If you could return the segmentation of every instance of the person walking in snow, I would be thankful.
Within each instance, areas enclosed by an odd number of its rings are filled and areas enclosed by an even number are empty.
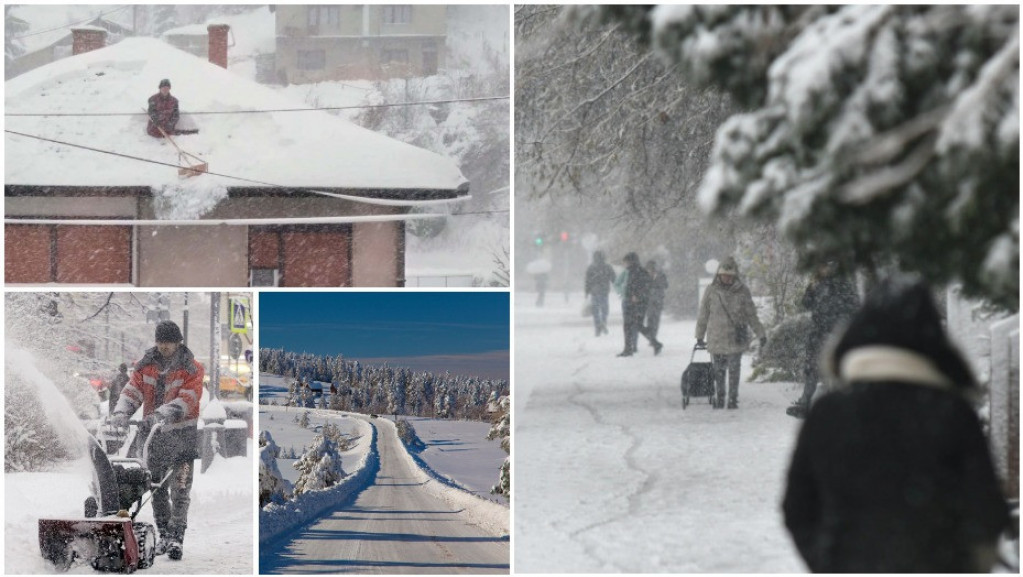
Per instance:
[[[149,120],[147,126],[147,133],[151,136],[161,138],[165,135],[160,130],[169,135],[175,134],[176,125],[179,119],[179,104],[177,99],[170,94],[171,84],[169,79],[162,79],[159,84],[159,91],[148,99],[148,112]]]
[[[157,554],[167,553],[172,560],[181,560],[193,477],[194,460],[198,458],[198,435],[197,428],[204,370],[184,343],[180,328],[173,321],[162,321],[156,326],[155,344],[136,365],[129,384],[123,390],[112,419],[115,426],[126,427],[130,417],[142,406],[144,419],[133,447],[137,455],[141,445],[151,432],[155,435],[150,444],[148,464],[155,479],[163,479],[170,471],[170,478],[165,484],[153,491],[153,510],[160,537]]]
[[[980,422],[971,401],[979,389],[967,362],[947,337],[929,289],[922,282],[888,278],[872,291],[825,358],[824,367],[838,378],[839,388],[824,395],[813,404],[800,431],[788,473],[783,505],[785,524],[809,569],[815,572],[892,573],[924,572],[931,573],[990,572],[996,559],[996,541],[1010,519]]]
[[[818,267],[813,279],[806,289],[801,301],[802,307],[811,312],[811,328],[806,337],[804,375],[804,387],[801,397],[786,410],[788,414],[797,418],[805,417],[820,380],[820,352],[823,344],[835,328],[854,313],[859,307],[859,298],[856,287],[851,278],[840,273],[836,262],[828,262]]]
[[[706,289],[700,305],[695,334],[698,346],[705,346],[712,358],[716,392],[713,404],[714,409],[724,408],[727,377],[728,409],[738,409],[738,394],[742,354],[749,348],[748,327],[752,327],[762,347],[766,344],[766,334],[757,314],[750,291],[739,277],[737,264],[733,257],[728,257],[720,263],[713,281]]]
[[[585,294],[590,300],[596,335],[607,334],[607,320],[609,309],[609,297],[611,286],[615,279],[614,269],[606,262],[604,253],[599,250],[593,252],[592,262],[586,270],[585,279]]]
[[[648,338],[656,342],[656,338],[659,331],[660,321],[664,305],[665,296],[668,285],[668,281],[665,274],[658,264],[656,260],[652,259],[647,262],[646,269],[651,279],[650,295],[647,307],[645,329],[646,329]]]
[[[660,342],[650,336],[649,332],[643,325],[649,300],[651,285],[651,280],[649,275],[641,265],[638,255],[634,252],[630,252],[623,258],[626,268],[621,278],[622,290],[621,288],[624,323],[625,349],[617,356],[622,357],[631,356],[637,352],[638,335],[642,333],[654,348],[655,355],[660,353],[663,346]]]

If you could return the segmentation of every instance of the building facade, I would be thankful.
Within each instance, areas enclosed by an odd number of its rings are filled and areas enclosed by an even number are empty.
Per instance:
[[[429,76],[444,66],[448,7],[437,5],[279,5],[276,9],[276,26],[277,36],[276,69],[279,82],[291,84],[309,83],[329,80],[380,79]]]

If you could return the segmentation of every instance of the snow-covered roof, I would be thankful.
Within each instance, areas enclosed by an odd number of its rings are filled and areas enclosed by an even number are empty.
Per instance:
[[[129,38],[115,45],[52,63],[5,82],[6,130],[177,165],[178,153],[168,142],[147,136],[145,106],[162,78],[169,78],[183,114],[179,127],[195,126],[201,133],[174,138],[181,147],[208,162],[210,172],[291,187],[346,189],[467,191],[467,183],[454,160],[362,128],[324,111],[229,114],[193,114],[189,112],[240,111],[304,108],[308,106],[153,38]],[[5,138],[5,185],[101,186],[163,186],[178,181],[177,169],[6,133]],[[211,187],[258,187],[262,185],[207,173],[195,178],[208,181]],[[67,114],[72,116],[11,116],[36,113]],[[107,116],[74,116],[80,114],[114,114]]]

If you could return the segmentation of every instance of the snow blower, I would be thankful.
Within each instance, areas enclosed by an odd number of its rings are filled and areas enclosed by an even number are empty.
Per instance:
[[[145,569],[153,565],[156,546],[156,530],[152,524],[134,520],[144,504],[146,495],[163,485],[171,475],[170,471],[160,482],[154,482],[148,466],[148,446],[161,425],[155,425],[146,440],[142,458],[109,458],[102,442],[94,437],[88,445],[94,470],[93,495],[85,500],[83,519],[40,519],[38,523],[41,554],[58,570],[66,571],[79,562],[88,562],[96,571],[130,573],[138,569]]]

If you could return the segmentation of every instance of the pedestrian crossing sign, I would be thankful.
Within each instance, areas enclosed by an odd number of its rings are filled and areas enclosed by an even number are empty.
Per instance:
[[[230,297],[230,329],[232,333],[241,333],[243,334],[248,332],[249,316],[249,297]]]

